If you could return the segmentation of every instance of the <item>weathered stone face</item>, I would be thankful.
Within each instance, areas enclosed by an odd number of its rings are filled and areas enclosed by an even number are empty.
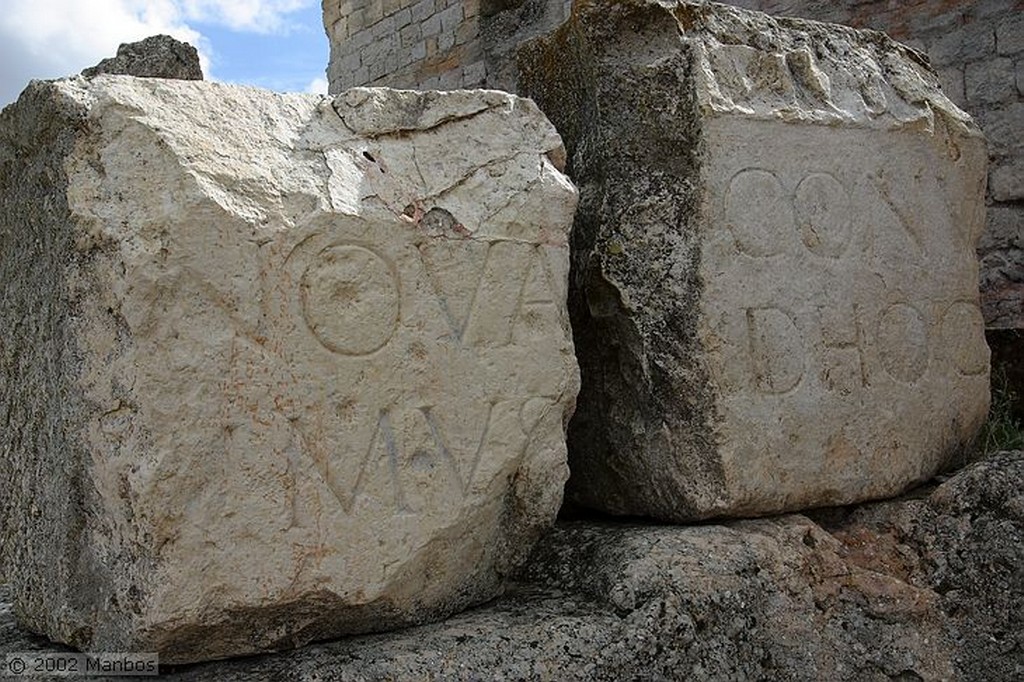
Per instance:
[[[675,520],[767,513],[888,496],[935,473],[972,439],[988,410],[988,356],[978,304],[976,243],[984,223],[985,142],[969,118],[944,97],[920,56],[879,34],[752,13],[712,4],[632,2],[578,2],[570,25],[520,52],[520,91],[534,98],[566,136],[572,174],[583,196],[576,224],[571,309],[583,377],[580,407],[570,429],[570,496],[579,503],[619,514],[640,514]]]
[[[708,221],[699,276],[705,285],[700,312],[707,325],[702,331],[722,426],[717,435],[725,474],[738,508],[756,511],[839,502],[887,494],[931,475],[978,427],[986,414],[989,356],[977,299],[975,241],[982,224],[978,176],[985,164],[976,156],[959,169],[945,151],[913,132],[878,132],[745,121],[725,116],[706,127],[709,156],[705,208]]]
[[[531,102],[497,92],[425,93],[359,90],[331,99],[205,84],[99,77],[33,85],[2,119],[3,222],[0,263],[6,294],[0,309],[3,333],[2,437],[4,490],[4,571],[24,623],[57,639],[94,651],[160,651],[164,662],[197,660],[293,646],[315,639],[427,621],[491,597],[557,512],[566,475],[564,428],[579,385],[565,308],[568,234],[577,194],[548,158],[562,149],[556,132]]]

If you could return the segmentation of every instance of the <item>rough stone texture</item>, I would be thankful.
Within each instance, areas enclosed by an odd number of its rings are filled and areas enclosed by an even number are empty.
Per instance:
[[[1015,419],[1019,430],[1024,429],[1024,358],[1021,353],[1024,348],[1024,329],[998,329],[986,331],[986,339],[991,350],[994,393],[999,392],[994,401],[994,407],[999,408],[998,400],[1004,401],[1006,414],[996,414],[995,419]],[[1004,421],[1008,428],[1013,428],[1011,423]],[[1023,298],[1020,305],[1024,305]]]
[[[0,359],[0,506],[2,575],[12,584],[16,613],[27,627],[92,651],[160,651],[167,663],[288,647],[332,636],[426,622],[494,596],[560,507],[566,470],[564,430],[579,384],[566,311],[567,237],[577,192],[549,159],[563,157],[559,136],[531,102],[498,92],[425,93],[354,89],[335,100],[205,83],[101,76],[33,84],[0,118]]]
[[[945,0],[918,0],[900,4],[885,0],[727,0],[732,4],[772,13],[847,24],[882,31],[925,52],[942,77],[946,94],[975,117],[989,141],[989,232],[995,234],[1001,223],[1012,220],[1018,233],[1024,229],[1024,88],[1020,75],[1024,72],[1024,0],[976,0],[972,2],[949,2]],[[993,239],[984,243],[978,254],[982,256],[982,308],[989,329],[1024,329],[1024,252],[1020,240]]]
[[[537,37],[553,32],[569,18],[573,0],[523,0],[484,20],[481,27],[481,32],[487,70],[487,87],[514,92],[518,82],[517,54],[519,47]]]
[[[1019,326],[1021,312],[1024,308],[1024,213],[1014,206],[995,205],[988,208],[987,228],[979,245],[982,267],[982,295],[987,324],[991,329],[989,337],[995,332],[1019,330],[1024,331],[1024,327]],[[1020,370],[1024,372],[1024,358],[1018,361]],[[1020,384],[1020,392],[1024,395],[1024,384]]]
[[[534,680],[976,680],[980,682],[1020,679],[1024,672],[1024,452],[999,454],[960,473],[931,492],[926,490],[902,500],[818,513],[816,523],[803,515],[687,528],[563,522],[542,541],[515,589],[495,603],[454,617],[447,622],[390,634],[358,637],[282,654],[162,670],[167,680]],[[51,646],[17,628],[9,614],[0,613],[0,651],[53,650]]]
[[[999,453],[956,474],[924,499],[905,502],[897,501],[822,514],[815,518],[845,545],[846,560],[869,571],[891,575],[936,594],[946,622],[944,626],[958,677],[977,680],[1012,680],[1024,677],[1024,451]]]
[[[192,45],[179,41],[168,35],[156,35],[134,43],[121,44],[115,57],[105,59],[96,65],[82,71],[82,76],[91,77],[101,74],[128,75],[143,77],[188,80],[202,80],[203,78],[198,52]]]
[[[570,24],[520,50],[520,91],[536,100],[566,138],[570,173],[582,190],[574,237],[570,307],[583,379],[579,408],[570,427],[570,498],[602,511],[680,520],[792,510],[893,495],[947,465],[972,439],[986,416],[989,358],[978,301],[976,243],[984,224],[985,145],[972,120],[944,97],[921,56],[878,33],[797,20],[781,20],[720,5],[632,1],[576,3]]]

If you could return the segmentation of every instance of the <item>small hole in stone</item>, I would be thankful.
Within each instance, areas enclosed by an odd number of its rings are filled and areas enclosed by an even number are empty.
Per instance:
[[[362,153],[365,158],[371,162],[376,163],[376,159],[375,158],[370,152],[366,151]]]
[[[428,231],[440,232],[451,231],[457,222],[453,215],[445,209],[438,207],[433,207],[424,216],[421,224]]]

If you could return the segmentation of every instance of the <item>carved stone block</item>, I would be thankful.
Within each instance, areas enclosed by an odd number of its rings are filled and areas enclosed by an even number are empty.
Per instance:
[[[531,102],[498,92],[420,93],[356,89],[333,99],[217,85],[100,76],[32,85],[0,121],[0,271],[5,289],[0,305],[0,383],[3,567],[23,623],[51,637],[92,651],[159,651],[165,664],[285,648],[320,639],[429,621],[493,597],[556,515],[567,476],[564,430],[579,384],[565,304],[570,228],[577,192],[549,159],[562,156],[559,135]]]
[[[604,511],[677,520],[770,513],[893,495],[940,470],[971,442],[987,412],[989,355],[978,305],[978,266],[974,248],[984,224],[985,144],[974,122],[944,96],[922,56],[877,33],[805,21],[780,19],[710,3],[633,1],[576,3],[570,23],[520,52],[520,91],[536,100],[566,138],[571,173],[583,196],[574,231],[575,268],[570,304],[583,380],[579,408],[570,427],[570,498]]]

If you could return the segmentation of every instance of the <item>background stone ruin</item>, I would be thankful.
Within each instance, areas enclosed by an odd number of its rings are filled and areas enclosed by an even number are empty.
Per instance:
[[[332,45],[328,76],[331,93],[362,85],[438,89],[497,87],[495,53],[509,50],[525,40],[558,26],[568,15],[572,0],[324,0],[324,25]]]
[[[534,99],[564,136],[571,176],[582,194],[574,228],[570,307],[583,384],[569,433],[570,478],[566,497],[593,510],[677,521],[789,511],[889,496],[945,467],[968,447],[987,415],[989,354],[978,307],[976,241],[984,226],[985,147],[976,125],[946,98],[920,56],[881,34],[797,19],[779,19],[722,5],[594,0],[576,4],[571,20],[552,35],[530,42],[518,52],[519,92]]]

